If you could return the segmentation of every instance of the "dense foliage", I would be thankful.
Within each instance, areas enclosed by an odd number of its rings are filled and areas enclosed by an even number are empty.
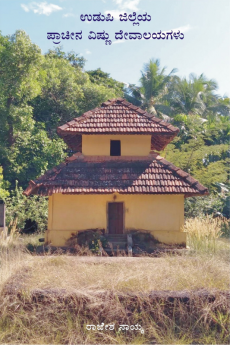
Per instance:
[[[62,140],[56,134],[57,127],[91,109],[110,98],[122,97],[180,128],[180,133],[162,154],[167,159],[191,174],[210,189],[211,194],[209,198],[186,201],[186,213],[190,216],[202,212],[211,213],[215,211],[227,214],[227,207],[229,188],[229,151],[228,146],[230,130],[229,112],[230,102],[229,98],[222,98],[216,94],[217,84],[203,75],[198,77],[191,75],[189,79],[177,77],[175,68],[168,75],[160,65],[159,60],[150,60],[141,72],[140,86],[130,85],[124,90],[124,84],[115,80],[99,68],[93,71],[84,71],[85,59],[72,52],[66,53],[59,48],[49,51],[43,55],[39,47],[32,43],[24,31],[17,31],[11,36],[0,36],[0,198],[7,199],[9,217],[18,219],[18,223],[22,229],[27,218],[38,221],[40,229],[45,227],[45,220],[35,210],[36,203],[43,213],[46,203],[35,197],[26,199],[21,193],[31,179],[34,179],[62,161],[70,153]],[[27,212],[20,214],[19,205]],[[18,180],[19,186],[15,192],[16,180]]]
[[[7,214],[6,221],[10,232],[14,227],[20,230],[28,233],[33,232],[33,230],[45,231],[47,227],[48,211],[48,201],[46,197],[41,198],[41,197],[35,195],[30,197],[29,198],[22,194],[23,192],[23,188],[17,186],[17,181],[16,186],[14,191],[12,191],[10,198],[6,198],[6,202]]]
[[[161,153],[166,159],[190,174],[200,181],[203,185],[207,186],[211,194],[207,197],[203,198],[189,198],[185,204],[185,216],[197,216],[203,214],[220,213],[229,218],[229,177],[230,173],[229,168],[229,163],[230,113],[230,99],[226,97],[221,97],[217,95],[217,83],[212,80],[208,80],[203,74],[197,77],[192,73],[188,79],[175,76],[175,69],[168,75],[165,74],[165,68],[161,68],[159,60],[150,60],[145,66],[141,73],[140,86],[130,85],[125,91],[126,98],[132,103],[169,122],[180,129],[179,135]]]
[[[88,74],[83,71],[84,60],[73,53],[64,54],[59,48],[42,55],[39,47],[32,43],[24,31],[17,31],[14,35],[5,37],[0,35],[0,120],[1,124],[0,133],[0,164],[3,168],[4,179],[10,183],[11,189],[15,184],[15,180],[19,180],[19,185],[25,188],[29,180],[35,178],[62,161],[67,154],[66,145],[56,134],[56,127],[80,115],[84,112],[97,106],[103,101],[120,95],[120,90],[117,91],[104,85],[91,82]]]

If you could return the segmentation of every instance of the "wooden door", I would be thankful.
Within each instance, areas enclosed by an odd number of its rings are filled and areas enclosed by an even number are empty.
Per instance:
[[[115,202],[113,203],[108,203],[108,230],[109,234],[123,234],[123,203],[121,202]]]

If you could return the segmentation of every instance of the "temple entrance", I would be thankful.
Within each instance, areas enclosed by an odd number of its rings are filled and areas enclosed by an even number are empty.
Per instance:
[[[121,202],[114,202],[112,203],[108,203],[108,230],[109,234],[123,234],[124,221],[123,220],[123,203]]]

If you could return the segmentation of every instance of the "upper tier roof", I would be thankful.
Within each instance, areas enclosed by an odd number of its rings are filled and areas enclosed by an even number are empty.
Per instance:
[[[64,140],[70,148],[77,151],[81,151],[81,135],[84,134],[148,134],[152,135],[151,145],[151,149],[160,151],[178,134],[179,129],[164,121],[152,115],[121,98],[113,99],[101,104],[101,106],[85,113],[80,117],[76,118],[57,128],[57,132]]]

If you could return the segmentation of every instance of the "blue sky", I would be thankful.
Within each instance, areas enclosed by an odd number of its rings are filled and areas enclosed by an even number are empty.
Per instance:
[[[47,32],[78,32],[82,30],[82,40],[61,40],[60,44],[65,52],[73,51],[84,56],[87,60],[84,70],[90,70],[100,68],[117,80],[128,83],[138,83],[144,63],[146,63],[152,58],[160,59],[162,67],[166,66],[168,74],[174,67],[178,69],[177,74],[182,77],[188,77],[191,72],[197,75],[204,73],[208,78],[216,80],[219,86],[218,92],[221,96],[230,94],[230,0],[224,0],[93,0],[63,0],[39,1],[17,0],[0,0],[0,29],[3,35],[10,35],[19,29],[26,31],[33,43],[37,44],[44,53],[56,46],[52,41],[47,39]],[[184,32],[184,39],[162,40],[129,40],[115,41],[115,32],[122,30],[126,32],[154,32],[174,30]],[[134,11],[138,15],[146,13],[151,16],[151,21],[141,22],[139,26],[133,26],[131,21],[123,22],[119,21],[119,14],[132,14]],[[112,22],[83,22],[80,18],[80,14],[110,14],[115,18]],[[112,44],[107,46],[103,40],[88,40],[89,31],[100,32],[104,30],[108,34]]]

